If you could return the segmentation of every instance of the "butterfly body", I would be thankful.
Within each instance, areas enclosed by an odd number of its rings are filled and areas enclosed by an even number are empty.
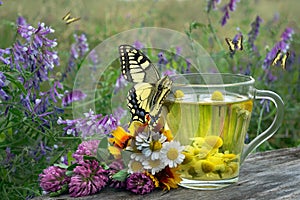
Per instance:
[[[159,74],[155,67],[147,57],[140,51],[129,45],[121,45],[119,48],[120,57],[121,69],[122,74],[127,81],[131,82],[136,83],[129,91],[127,97],[127,105],[130,110],[132,116],[131,121],[138,121],[144,124],[147,123],[151,126],[155,126],[160,116],[161,112],[162,105],[165,99],[170,92],[172,83],[168,76],[160,78]]]
[[[241,34],[237,35],[232,41],[230,38],[225,38],[225,40],[228,45],[229,49],[231,53],[235,53],[236,50],[243,50],[243,36]]]
[[[280,62],[281,62],[281,66],[284,70],[286,66],[286,62],[289,56],[289,52],[283,53],[285,52],[283,52],[279,49],[277,52],[277,53],[275,57],[272,62],[272,66],[274,66],[278,64]]]

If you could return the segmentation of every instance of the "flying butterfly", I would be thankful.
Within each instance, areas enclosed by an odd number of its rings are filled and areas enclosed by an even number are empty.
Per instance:
[[[129,91],[127,97],[127,105],[132,115],[131,121],[138,121],[144,124],[147,123],[152,127],[156,126],[161,114],[162,109],[162,105],[165,99],[170,92],[172,83],[168,76],[161,78],[155,66],[142,52],[135,48],[129,45],[119,45],[119,52],[120,56],[121,70],[122,74],[127,81],[131,82],[136,83]]]
[[[289,56],[289,52],[288,51],[285,53],[283,52],[279,49],[277,52],[276,56],[275,57],[272,62],[272,66],[273,66],[277,65],[280,60],[281,64],[281,65],[284,70],[286,67],[286,62]]]
[[[235,53],[236,50],[243,50],[243,35],[241,34],[239,34],[235,36],[233,40],[232,40],[229,38],[225,38],[225,40],[228,45],[229,49],[231,53]]]
[[[71,12],[70,11],[62,18],[63,22],[64,20],[67,25],[76,21],[80,20],[80,17],[76,18],[75,17],[71,17]]]

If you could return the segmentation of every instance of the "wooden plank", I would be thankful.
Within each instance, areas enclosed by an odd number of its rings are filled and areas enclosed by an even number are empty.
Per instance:
[[[220,190],[208,191],[193,190],[182,188],[174,189],[169,192],[164,192],[159,189],[147,195],[136,195],[127,191],[115,190],[108,187],[97,194],[85,197],[77,198],[75,199],[92,200],[104,199],[111,200],[124,200],[128,199],[139,200],[174,199],[193,199],[210,200],[255,199],[300,199],[300,148],[290,148],[288,149],[283,149],[253,154],[248,157],[242,166],[240,176],[240,180],[235,184],[229,187]],[[57,198],[50,198],[46,196],[35,198],[36,199],[72,199],[68,195],[64,195]]]

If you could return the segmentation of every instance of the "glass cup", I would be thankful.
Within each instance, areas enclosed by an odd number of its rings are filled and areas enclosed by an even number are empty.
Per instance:
[[[217,73],[207,74],[196,73],[198,74],[191,74],[177,75],[170,77],[173,81],[172,90],[172,94],[165,100],[164,105],[166,115],[165,128],[171,130],[175,139],[185,146],[184,154],[185,158],[179,169],[182,179],[181,186],[194,189],[216,189],[228,186],[238,181],[240,166],[249,153],[273,135],[278,129],[282,121],[283,117],[284,108],[282,99],[274,92],[266,90],[258,90],[254,88],[255,80],[250,76],[231,74],[221,74]],[[276,113],[273,122],[268,129],[260,134],[248,144],[244,143],[250,121],[253,104],[254,99],[267,99],[273,102],[276,107]]]

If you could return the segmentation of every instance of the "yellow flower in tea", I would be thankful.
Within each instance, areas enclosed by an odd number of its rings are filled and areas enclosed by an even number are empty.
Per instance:
[[[201,148],[203,145],[205,141],[203,137],[195,137],[190,139],[193,140],[193,144],[191,144],[195,147]]]
[[[201,164],[202,170],[204,173],[208,173],[214,171],[215,167],[215,164],[209,161],[205,160],[203,160]]]
[[[211,96],[211,100],[216,101],[224,101],[224,97],[222,93],[221,92],[216,90],[216,91],[213,92]]]
[[[184,97],[184,94],[182,90],[176,90],[174,94],[175,98],[180,98]]]
[[[206,141],[204,142],[214,148],[219,148],[223,145],[223,141],[222,138],[218,137],[220,136],[216,136],[210,135],[212,136],[206,136],[204,140]]]

